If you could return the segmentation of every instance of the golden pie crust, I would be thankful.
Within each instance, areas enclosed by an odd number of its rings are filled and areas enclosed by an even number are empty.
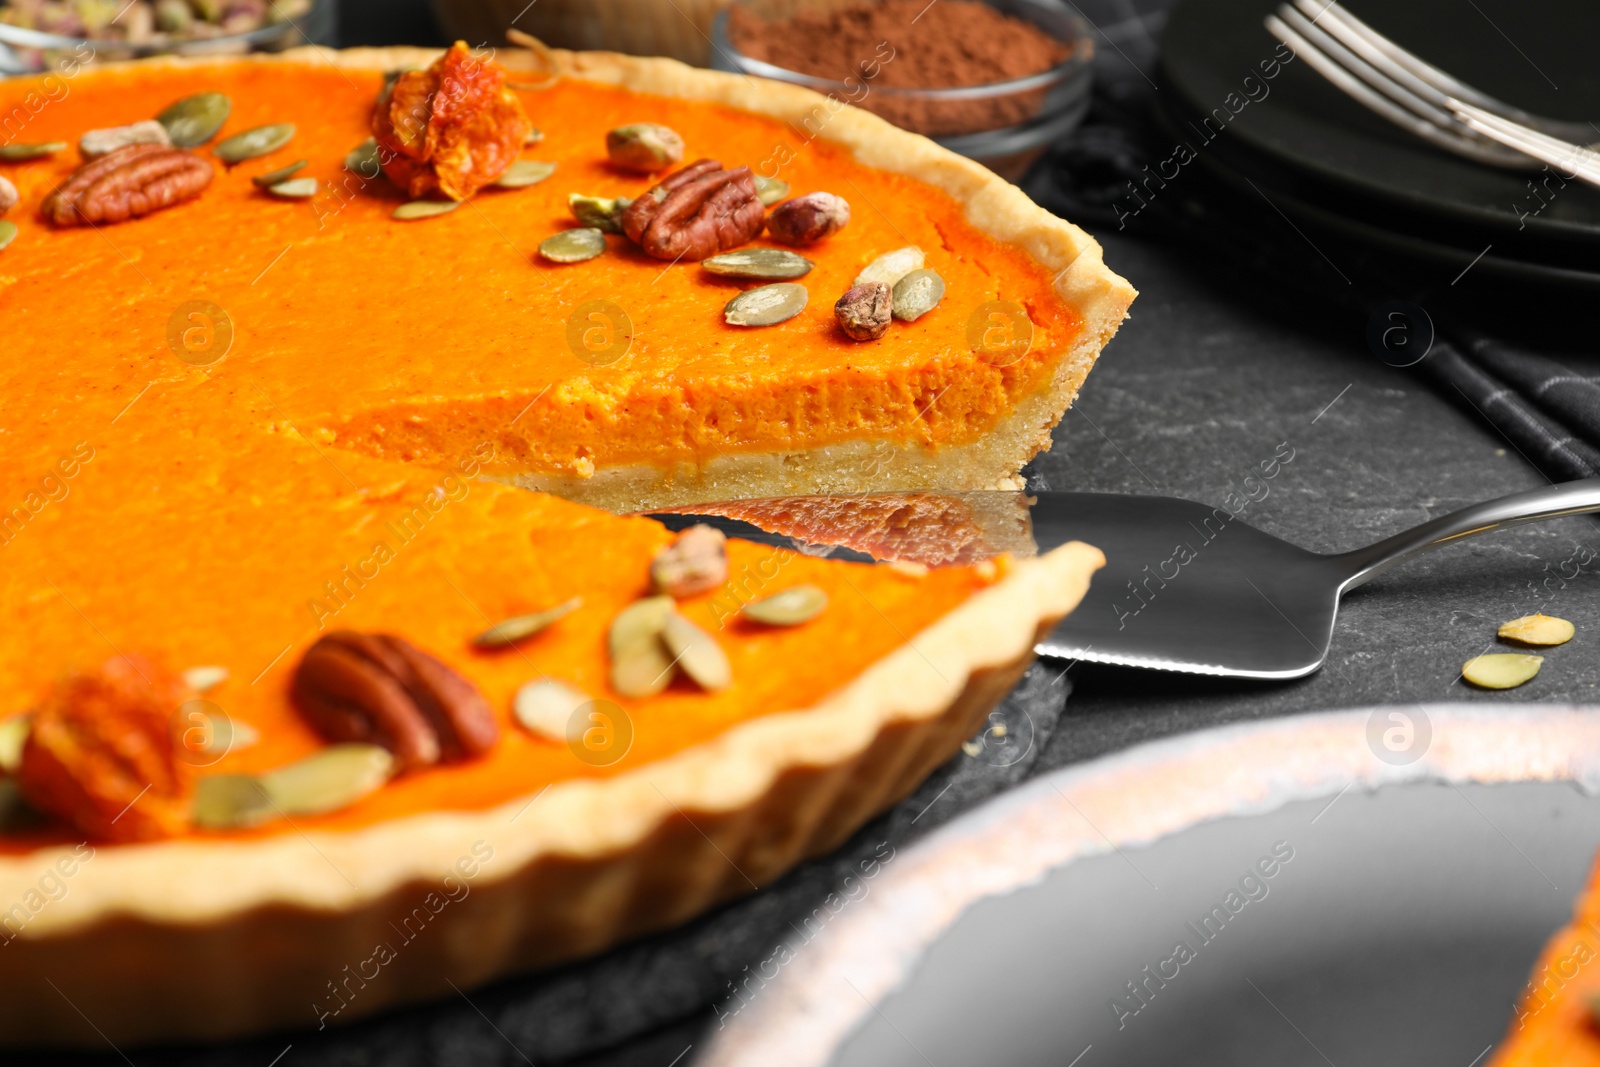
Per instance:
[[[0,949],[0,1044],[11,1046],[221,1039],[263,1030],[343,1023],[391,1006],[453,994],[504,974],[576,958],[645,932],[665,928],[769,882],[798,861],[834,848],[865,821],[905,795],[970,737],[1031,660],[1035,639],[1077,604],[1103,558],[1095,548],[1072,543],[1013,569],[820,702],[740,724],[711,741],[613,778],[557,782],[541,793],[487,811],[420,814],[349,832],[290,834],[240,842],[185,840],[96,850],[65,847],[0,858],[0,910],[42,894],[46,902]],[[956,197],[976,225],[1057,271],[1056,288],[1081,314],[1085,326],[1044,392],[1016,408],[1010,424],[978,446],[907,456],[907,484],[975,479],[1003,483],[1040,446],[1124,314],[1134,291],[1102,265],[1099,245],[981,167],[866,114],[844,109],[824,132],[869,165],[915,175]],[[650,93],[714,101],[794,121],[822,100],[799,88],[691,69],[669,60],[556,52],[561,71]],[[763,496],[835,488],[841,461],[823,449],[803,461],[736,455],[729,469],[709,471],[687,496]],[[346,67],[383,70],[431,62],[433,51],[387,49],[313,54]],[[659,471],[570,495],[601,503],[663,502]],[[512,70],[537,66],[526,52],[499,57]]]

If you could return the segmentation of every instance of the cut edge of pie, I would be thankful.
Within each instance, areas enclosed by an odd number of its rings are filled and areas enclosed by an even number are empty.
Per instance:
[[[272,1028],[308,1027],[319,1020],[307,998],[348,979],[348,970],[413,927],[417,909],[443,900],[440,880],[476,857],[467,891],[424,919],[428,928],[355,989],[332,1021],[343,1022],[398,1004],[436,998],[507,973],[555,964],[682,921],[766,883],[805,858],[834,848],[874,815],[907,794],[974,732],[1031,661],[1036,639],[1078,603],[1105,557],[1093,547],[1074,542],[1035,559],[1015,562],[1006,574],[815,705],[742,723],[709,742],[611,779],[568,781],[486,812],[425,813],[346,833],[287,834],[248,842],[179,841],[99,849],[71,878],[71,892],[43,909],[4,947],[14,973],[56,975],[95,1021],[94,1030],[46,982],[8,983],[0,1010],[0,1045],[221,1039]],[[38,881],[42,863],[75,851],[65,847],[0,860],[2,899],[15,899]]]

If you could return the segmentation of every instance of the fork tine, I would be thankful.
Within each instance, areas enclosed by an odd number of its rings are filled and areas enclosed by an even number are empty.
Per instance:
[[[1586,146],[1576,145],[1534,130],[1464,101],[1452,100],[1452,108],[1460,120],[1481,133],[1590,184],[1600,186],[1600,154]]]
[[[1344,8],[1337,0],[1293,0],[1312,22],[1355,49],[1354,40],[1382,55],[1401,70],[1395,77],[1419,95],[1442,107],[1447,107],[1446,98],[1473,104],[1482,109],[1553,136],[1585,142],[1600,132],[1585,123],[1551,119],[1524,111],[1479,91],[1399,45]]]
[[[1442,125],[1441,121],[1453,122],[1453,116],[1433,108],[1437,117],[1422,117],[1372,88],[1277,15],[1269,15],[1265,21],[1266,28],[1278,39],[1287,44],[1316,71],[1342,91],[1387,120],[1438,147],[1481,163],[1499,167],[1527,169],[1531,164],[1526,155],[1471,139],[1466,134]],[[1303,24],[1307,21],[1286,5],[1279,7],[1280,14],[1289,14]]]
[[[1341,41],[1289,4],[1284,2],[1278,9],[1278,15],[1304,38],[1311,41],[1326,55],[1338,63],[1341,67],[1407,110],[1443,129],[1450,130],[1455,126],[1453,117],[1447,109],[1444,95],[1424,85],[1423,90],[1431,99],[1416,93],[1393,77],[1392,68],[1384,69],[1349,48]]]

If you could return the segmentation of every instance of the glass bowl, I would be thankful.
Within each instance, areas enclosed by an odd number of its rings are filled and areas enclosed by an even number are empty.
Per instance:
[[[1077,126],[1088,108],[1094,43],[1086,22],[1059,0],[986,0],[1003,13],[1031,23],[1071,48],[1065,59],[1048,70],[1025,77],[978,86],[955,88],[917,88],[881,86],[859,78],[840,81],[797,72],[761,61],[738,51],[729,30],[729,12],[722,11],[712,23],[712,66],[719,70],[769,78],[810,88],[842,103],[849,103],[875,113],[901,127],[924,134],[953,151],[985,164],[1003,177],[1017,180],[1047,148]],[[795,11],[794,0],[736,0],[736,4],[763,18],[780,18]]]
[[[336,0],[313,0],[304,14],[284,21],[263,25],[251,31],[198,38],[157,37],[137,42],[113,38],[91,38],[52,33],[0,23],[0,76],[70,70],[92,63],[170,54],[183,55],[240,54],[252,51],[279,51],[307,43],[330,44],[336,27]]]

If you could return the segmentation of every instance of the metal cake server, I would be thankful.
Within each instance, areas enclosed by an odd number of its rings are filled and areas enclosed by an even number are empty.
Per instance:
[[[1044,656],[1219,676],[1288,680],[1315,672],[1326,659],[1341,595],[1421,552],[1471,536],[1540,519],[1600,511],[1600,477],[1519,493],[1458,510],[1362,549],[1328,556],[1307,551],[1249,526],[1226,509],[1170,497],[1044,491],[1030,495],[1032,536],[1042,552],[1076,539],[1099,547],[1108,558],[1079,607],[1036,647]],[[660,517],[676,528],[697,521],[710,521],[732,534],[772,543],[785,541],[717,515],[712,504],[702,517],[689,508]],[[1014,497],[1018,494],[962,493],[940,495],[964,499]],[[816,530],[805,534],[816,545]]]

